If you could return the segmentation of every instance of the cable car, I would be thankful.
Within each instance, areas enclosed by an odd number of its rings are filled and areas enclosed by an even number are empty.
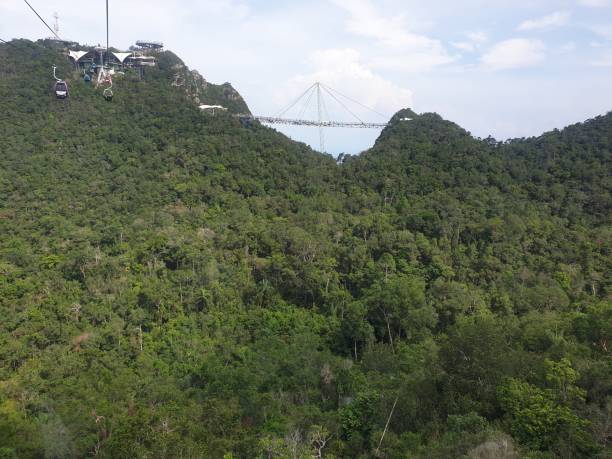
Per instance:
[[[103,84],[108,84],[109,86],[105,88],[103,92],[103,96],[106,101],[112,101],[114,95],[112,90],[113,84],[112,74],[110,72],[110,68],[105,67],[100,70],[99,76],[99,81]]]
[[[66,82],[62,80],[58,80],[54,85],[54,89],[55,95],[57,99],[64,99],[68,97],[68,86]]]

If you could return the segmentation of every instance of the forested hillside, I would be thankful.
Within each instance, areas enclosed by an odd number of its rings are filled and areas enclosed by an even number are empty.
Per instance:
[[[187,86],[174,84],[181,62],[169,52],[141,79],[130,73],[115,81],[112,103],[84,82],[57,50],[21,39],[0,47],[0,430],[0,458],[448,458],[612,458],[612,221],[612,113],[536,138],[500,142],[477,138],[435,114],[397,113],[371,150],[336,161],[257,123],[242,123],[230,113],[203,114],[193,100],[199,77],[186,77]],[[51,65],[70,83],[71,97],[61,102],[52,96]],[[229,87],[209,85],[208,96],[234,99],[233,113],[249,110]]]

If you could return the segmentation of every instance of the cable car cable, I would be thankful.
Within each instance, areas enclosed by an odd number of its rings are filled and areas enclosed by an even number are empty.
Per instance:
[[[108,54],[109,44],[109,11],[108,0],[106,0],[106,31],[107,45],[106,49]]]
[[[18,49],[18,47],[12,43],[4,40],[0,38],[0,42],[1,42],[8,45],[13,47],[17,49]]]
[[[18,46],[11,42],[4,40],[0,38],[0,42],[13,47],[16,49],[20,49],[20,46]],[[39,43],[35,42],[30,42],[33,47],[34,46],[40,47],[44,48],[44,46]],[[29,46],[30,44],[24,43],[20,43],[21,47],[22,50],[24,46]]]
[[[58,40],[62,40],[61,39],[57,34],[47,23],[32,6],[28,1],[29,0],[24,0],[24,1],[29,7],[43,23],[53,34]]]

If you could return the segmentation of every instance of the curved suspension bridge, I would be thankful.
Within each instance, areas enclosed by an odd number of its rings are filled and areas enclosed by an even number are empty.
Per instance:
[[[294,101],[274,116],[260,116],[256,115],[248,117],[266,124],[314,127],[318,127],[319,131],[320,151],[325,151],[325,143],[324,128],[347,128],[380,129],[387,126],[388,122],[375,122],[365,121],[349,108],[348,103],[355,105],[372,113],[385,120],[389,120],[389,117],[359,102],[320,82],[316,82],[307,89]],[[330,119],[325,97],[329,97],[354,119],[350,121],[335,121]],[[305,119],[304,115],[314,103],[316,108],[316,119]],[[295,117],[286,116],[290,111],[296,107],[300,109]]]
[[[322,127],[359,128],[372,128],[374,129],[387,127],[387,123],[356,122],[326,121],[322,120],[318,121],[314,120],[309,120],[271,117],[261,116],[254,116],[253,118],[263,123],[268,124],[293,125],[299,126]]]

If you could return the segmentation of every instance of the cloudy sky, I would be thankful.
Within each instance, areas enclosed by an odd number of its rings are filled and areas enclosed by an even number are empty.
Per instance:
[[[480,137],[493,136],[500,139],[538,135],[612,110],[612,0],[319,0],[299,1],[255,0],[110,0],[111,45],[126,49],[138,39],[160,40],[212,83],[230,82],[240,91],[255,114],[275,115],[317,80],[390,117],[399,108],[410,107],[419,112],[437,112]],[[28,0],[52,24],[54,11],[60,14],[60,36],[93,45],[105,41],[104,0]],[[16,37],[39,38],[50,35],[22,0],[0,0],[0,38],[5,40]],[[326,148],[331,153],[356,153],[372,145],[379,132],[362,130],[326,130]],[[308,128],[284,130],[294,138],[318,146],[318,132]],[[330,117],[351,122],[352,116],[330,97],[325,98]],[[380,116],[347,102],[347,107],[359,118],[379,122]],[[287,116],[315,117],[314,103],[302,110],[299,106]]]

